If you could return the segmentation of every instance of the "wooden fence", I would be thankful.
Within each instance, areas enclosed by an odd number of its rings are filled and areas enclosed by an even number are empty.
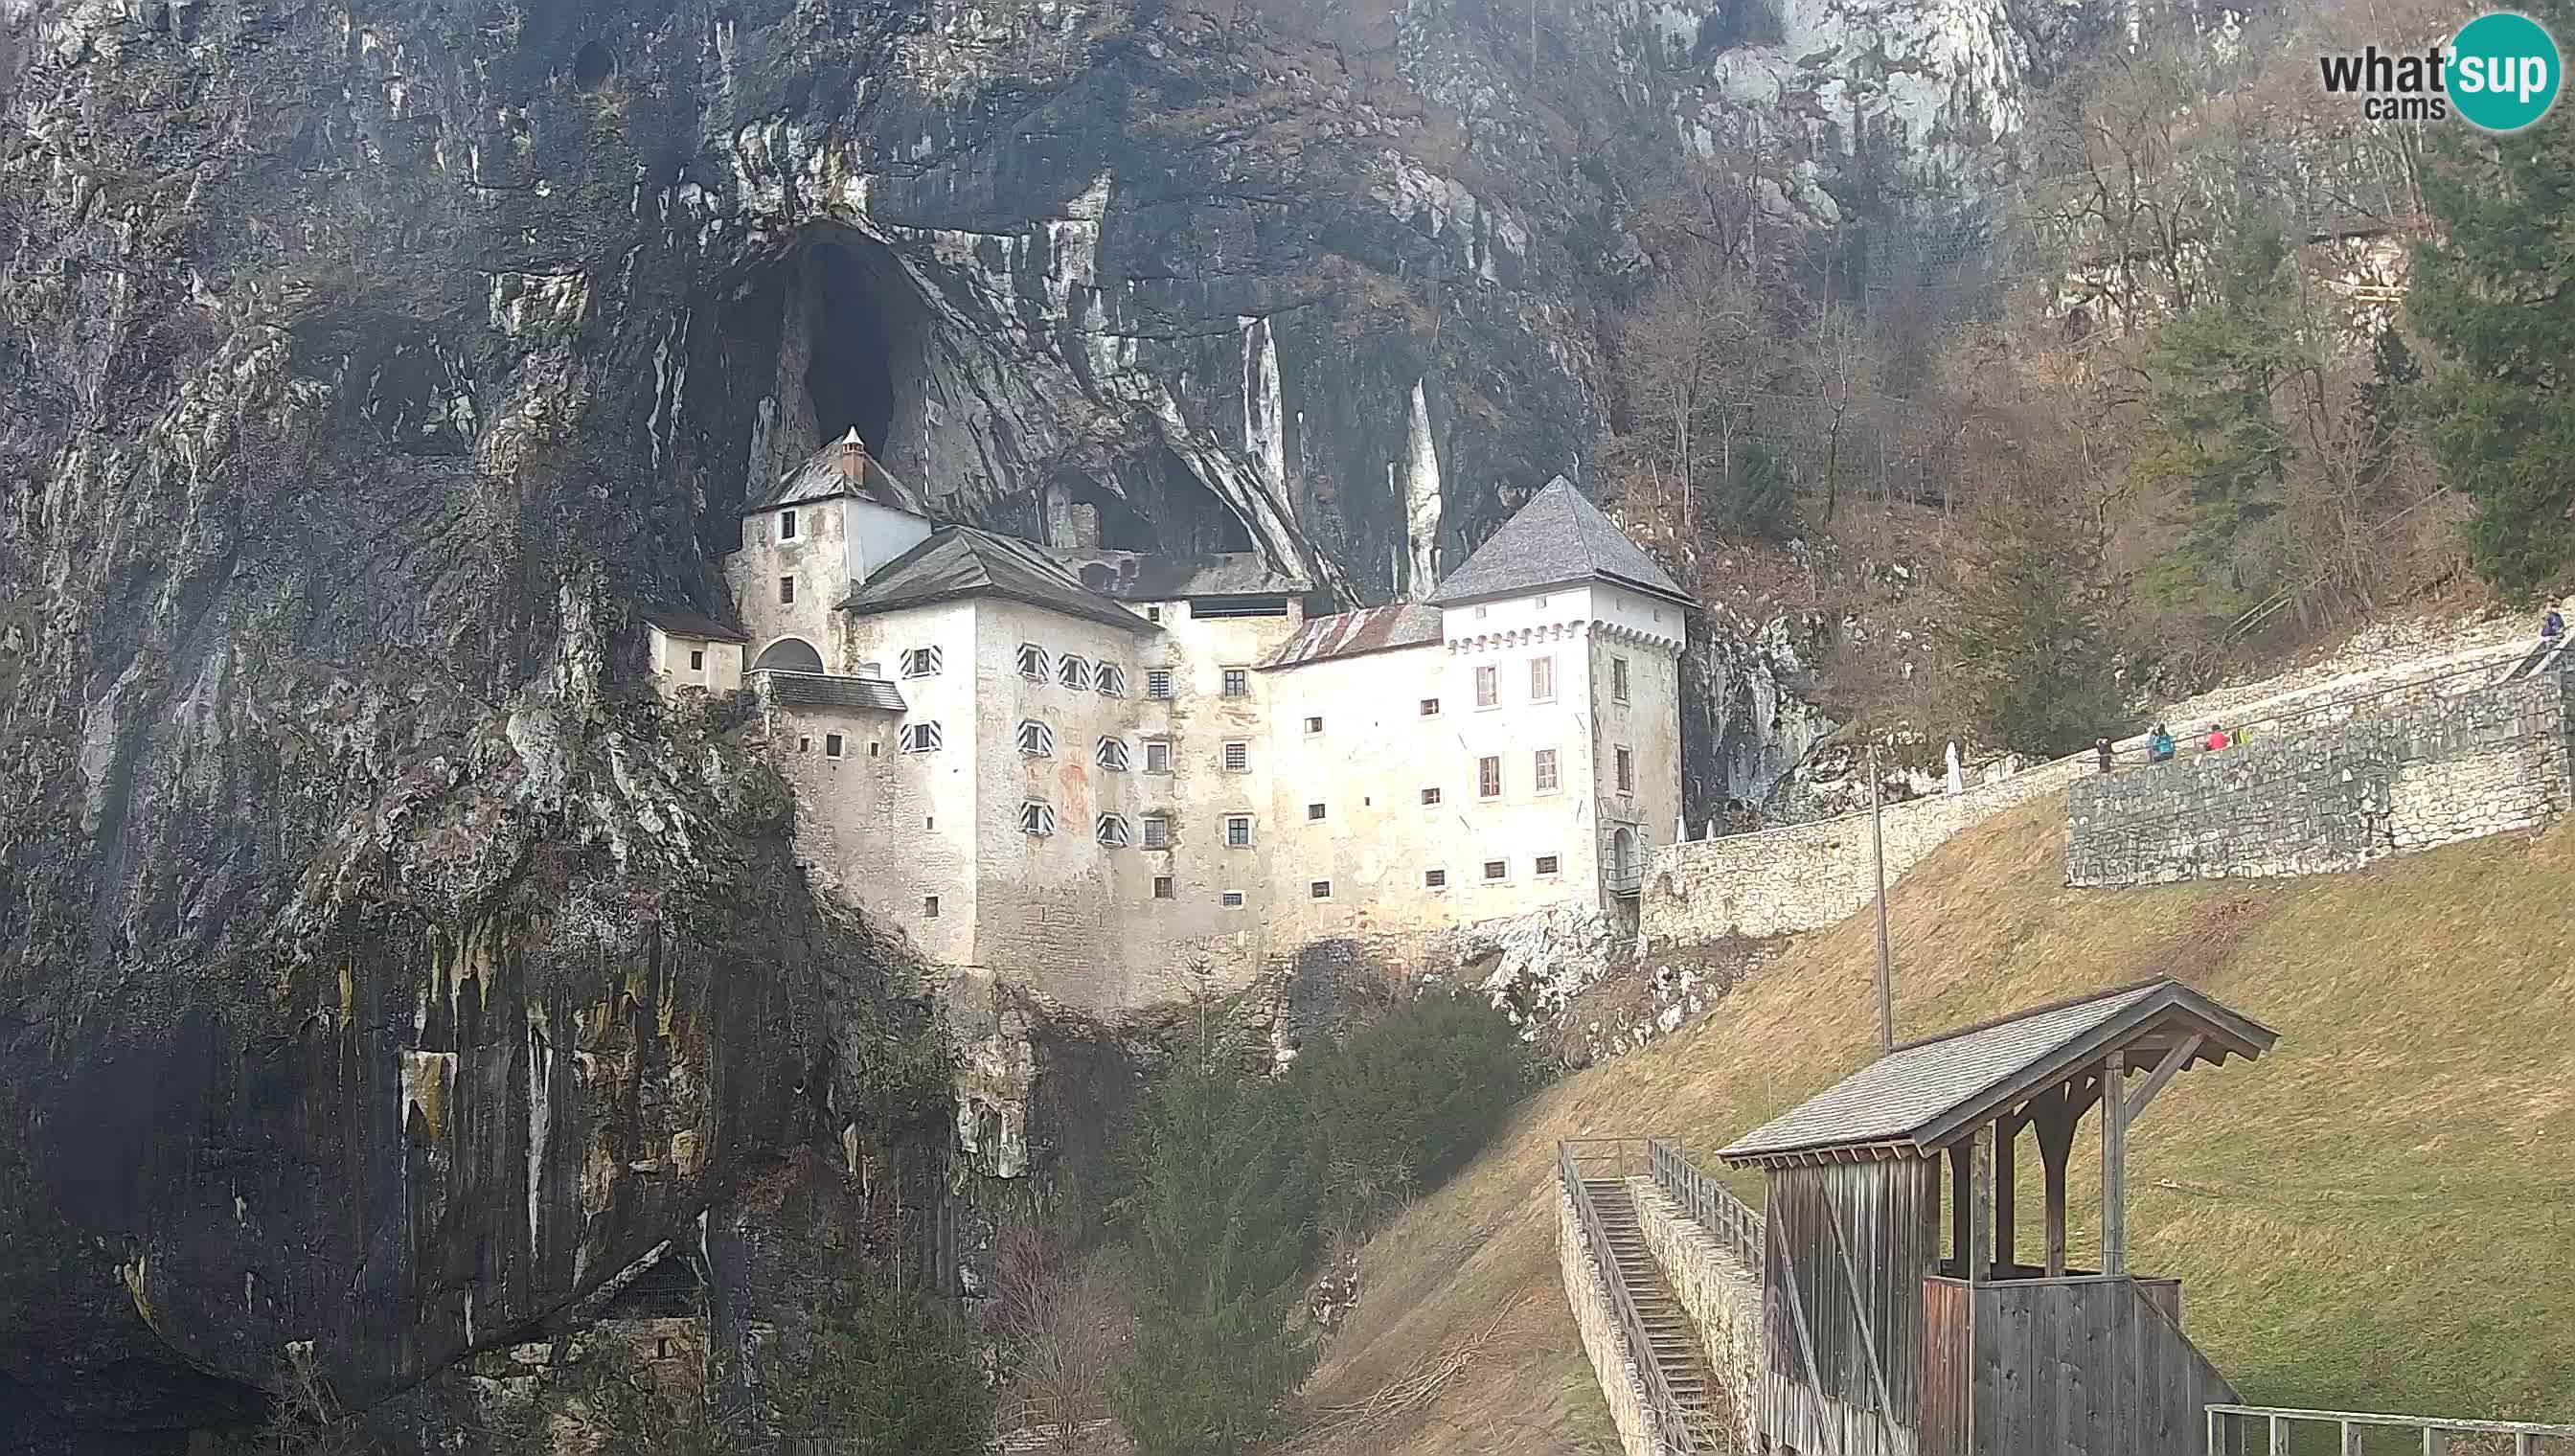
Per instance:
[[[1649,1171],[1656,1185],[1728,1249],[1756,1280],[1763,1270],[1764,1216],[1744,1203],[1716,1179],[1688,1161],[1674,1141],[1660,1137],[1647,1139]]]

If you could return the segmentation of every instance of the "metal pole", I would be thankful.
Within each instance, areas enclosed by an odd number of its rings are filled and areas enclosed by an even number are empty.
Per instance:
[[[1891,960],[1888,933],[1882,827],[1882,784],[1876,748],[1872,743],[1868,756],[1871,796],[1872,830],[1877,926],[1877,987],[1882,1052],[1891,1052],[1894,1047],[1891,998]]]

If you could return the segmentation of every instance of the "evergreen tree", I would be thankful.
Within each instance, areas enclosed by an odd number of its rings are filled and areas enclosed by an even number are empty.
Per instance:
[[[1346,1221],[1360,1216],[1375,1196],[1417,1193],[1443,1179],[1481,1146],[1531,1083],[1531,1062],[1511,1020],[1478,996],[1431,993],[1401,1004],[1354,1032],[1340,1045],[1315,1051],[1298,1062],[1287,1090],[1302,1108],[1328,1154],[1333,1215]]]
[[[1135,1359],[1123,1376],[1118,1404],[1123,1422],[1145,1456],[1218,1456],[1243,1450],[1272,1431],[1279,1406],[1312,1366],[1312,1347],[1290,1323],[1314,1249],[1323,1180],[1315,1141],[1274,1085],[1251,1083],[1212,1069],[1184,1069],[1155,1092],[1138,1123],[1129,1190],[1118,1210],[1129,1231],[1144,1291],[1142,1332]]]
[[[2408,313],[2416,329],[2452,363],[2428,388],[2429,439],[2448,483],[2476,504],[2467,541],[2478,574],[2510,595],[2523,596],[2567,582],[2575,554],[2575,384],[2567,372],[2575,354],[2575,132],[2559,114],[2513,136],[2491,137],[2462,126],[2437,129],[2443,139],[2423,192],[2443,237],[2417,247]],[[2528,11],[2560,37],[2575,36],[2575,2],[2539,0]]]
[[[1962,588],[1952,629],[1962,687],[1979,731],[2015,750],[2048,756],[2072,751],[2118,719],[2116,662],[2103,612],[2089,577],[2098,551],[2062,518],[2032,506],[2009,506],[1987,523],[1987,540]]]

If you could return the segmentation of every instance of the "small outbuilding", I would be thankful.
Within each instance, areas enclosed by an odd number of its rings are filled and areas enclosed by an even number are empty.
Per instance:
[[[2068,1451],[2097,1456],[2189,1456],[2204,1449],[2207,1405],[2234,1401],[2234,1390],[2182,1333],[2179,1283],[2132,1275],[2125,1259],[2126,1128],[2178,1073],[2268,1051],[2277,1033],[2168,977],[2051,1004],[1902,1046],[1721,1150],[1726,1163],[1762,1169],[1768,1182],[1761,1428],[1769,1450],[1812,1456],[2014,1456]],[[2077,1127],[2096,1108],[2102,1160],[2101,1269],[2070,1268],[2066,1250],[2066,1167]],[[2043,1169],[2044,1247],[2026,1256],[2015,1245],[2015,1164],[2023,1131],[2031,1133]],[[1941,1255],[1944,1215],[1952,1254]]]
[[[747,636],[738,629],[709,617],[684,610],[656,608],[643,612],[648,633],[651,674],[658,690],[665,699],[676,699],[681,692],[694,689],[717,694],[736,692],[743,687]]]

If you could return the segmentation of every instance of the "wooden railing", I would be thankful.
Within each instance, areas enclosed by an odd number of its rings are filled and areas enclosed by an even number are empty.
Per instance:
[[[1676,1143],[1660,1137],[1647,1139],[1649,1169],[1654,1182],[1726,1248],[1757,1280],[1763,1268],[1765,1227],[1762,1214],[1745,1204],[1712,1176],[1689,1162]]]
[[[1696,1456],[1702,1447],[1653,1352],[1651,1341],[1620,1271],[1598,1213],[1583,1182],[1583,1163],[1611,1162],[1605,1176],[1624,1179],[1648,1151],[1645,1139],[1573,1139],[1558,1142],[1558,1177],[1586,1235],[1632,1359],[1642,1381],[1663,1450],[1673,1456]]]
[[[2370,1430],[2397,1430],[2419,1435],[2423,1456],[2464,1456],[2468,1452],[2510,1453],[2514,1456],[2556,1456],[2575,1451],[2575,1426],[2472,1420],[2452,1420],[2418,1416],[2212,1404],[2207,1409],[2207,1456],[2288,1456],[2293,1451],[2322,1450],[2321,1440],[2329,1431],[2336,1453],[2358,1453]],[[2382,1443],[2371,1450],[2389,1449]]]

